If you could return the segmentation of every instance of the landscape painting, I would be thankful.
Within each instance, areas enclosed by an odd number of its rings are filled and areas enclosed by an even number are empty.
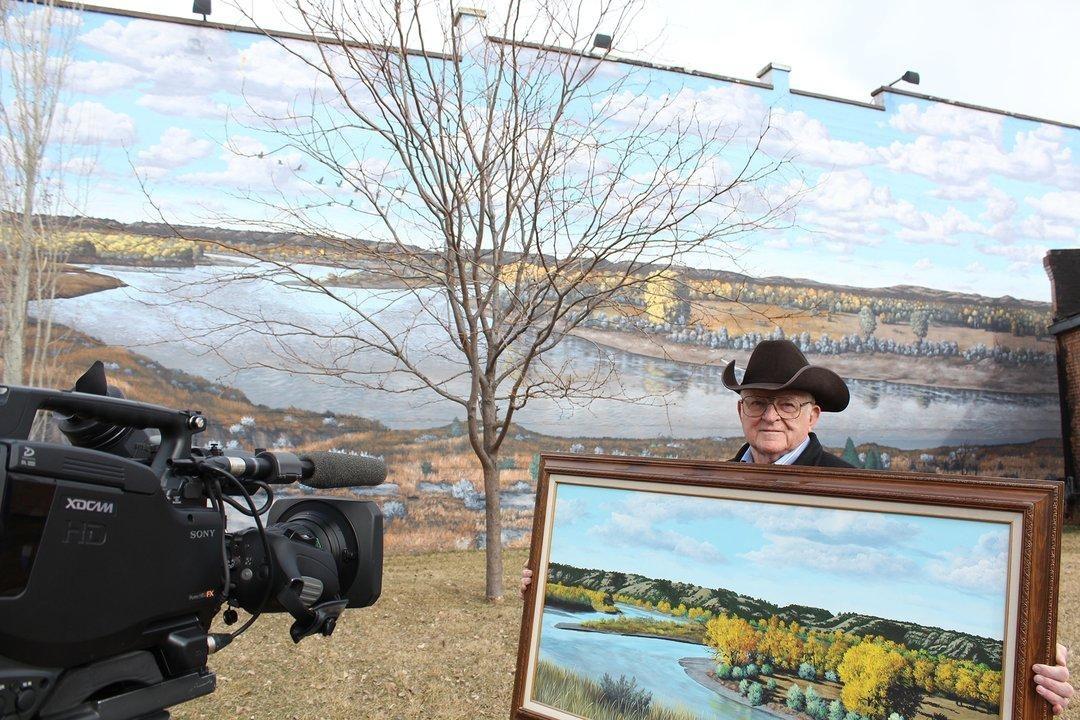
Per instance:
[[[1005,692],[1009,651],[1008,609],[1017,591],[1010,573],[1011,524],[999,517],[944,517],[912,513],[912,507],[866,500],[863,505],[826,506],[824,498],[804,499],[761,492],[665,488],[626,481],[569,480],[553,482],[542,589],[528,709],[551,718],[683,720],[790,718],[796,720],[975,720],[1010,716]]]

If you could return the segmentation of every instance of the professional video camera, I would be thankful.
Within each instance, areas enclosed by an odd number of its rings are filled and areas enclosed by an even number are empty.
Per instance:
[[[99,361],[68,392],[0,385],[0,719],[113,720],[168,718],[165,708],[214,691],[217,678],[206,666],[207,657],[248,628],[261,611],[286,611],[295,619],[289,631],[294,642],[316,633],[330,636],[343,609],[373,605],[381,593],[383,517],[375,503],[337,498],[290,498],[273,502],[272,484],[299,482],[316,489],[380,484],[386,477],[380,460],[334,453],[257,452],[250,454],[192,446],[192,438],[208,426],[204,415],[127,400],[109,385]],[[51,411],[71,445],[28,440],[38,412]],[[224,623],[235,624],[239,607],[252,615],[235,633],[211,633],[211,621],[225,604]],[[251,518],[256,526],[237,532],[226,532],[226,504]]]

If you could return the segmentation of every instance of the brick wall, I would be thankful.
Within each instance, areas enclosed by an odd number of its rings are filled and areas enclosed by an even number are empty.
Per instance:
[[[1077,505],[1077,493],[1080,489],[1080,408],[1080,326],[1075,321],[1080,315],[1080,249],[1050,250],[1044,258],[1044,267],[1050,280],[1052,292],[1052,330],[1056,335],[1059,380],[1066,483],[1066,494],[1070,501],[1065,513],[1074,521],[1080,518]]]
[[[1064,405],[1063,420],[1063,439],[1066,444],[1066,462],[1073,466],[1065,469],[1067,475],[1077,478],[1076,462],[1080,451],[1080,326],[1060,333],[1057,338],[1059,358],[1059,371],[1063,377],[1062,387],[1064,391],[1061,400]]]

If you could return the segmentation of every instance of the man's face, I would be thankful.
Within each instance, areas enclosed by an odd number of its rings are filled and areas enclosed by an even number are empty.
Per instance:
[[[765,457],[770,462],[792,450],[804,441],[815,426],[820,414],[820,407],[815,404],[811,395],[800,391],[785,391],[747,390],[742,393],[738,407],[745,438],[757,457]],[[783,418],[777,409],[786,403],[798,406],[798,416],[792,419]],[[759,417],[752,417],[750,407],[758,405],[763,401],[772,401]]]

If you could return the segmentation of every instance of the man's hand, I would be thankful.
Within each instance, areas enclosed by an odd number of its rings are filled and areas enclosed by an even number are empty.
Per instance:
[[[1068,649],[1058,642],[1056,656],[1057,666],[1049,666],[1035,663],[1032,668],[1037,692],[1052,705],[1053,715],[1062,715],[1076,691],[1069,681],[1070,675],[1067,665]]]
[[[523,600],[528,587],[531,583],[532,579],[532,571],[527,567],[523,568],[520,584],[520,596]]]

